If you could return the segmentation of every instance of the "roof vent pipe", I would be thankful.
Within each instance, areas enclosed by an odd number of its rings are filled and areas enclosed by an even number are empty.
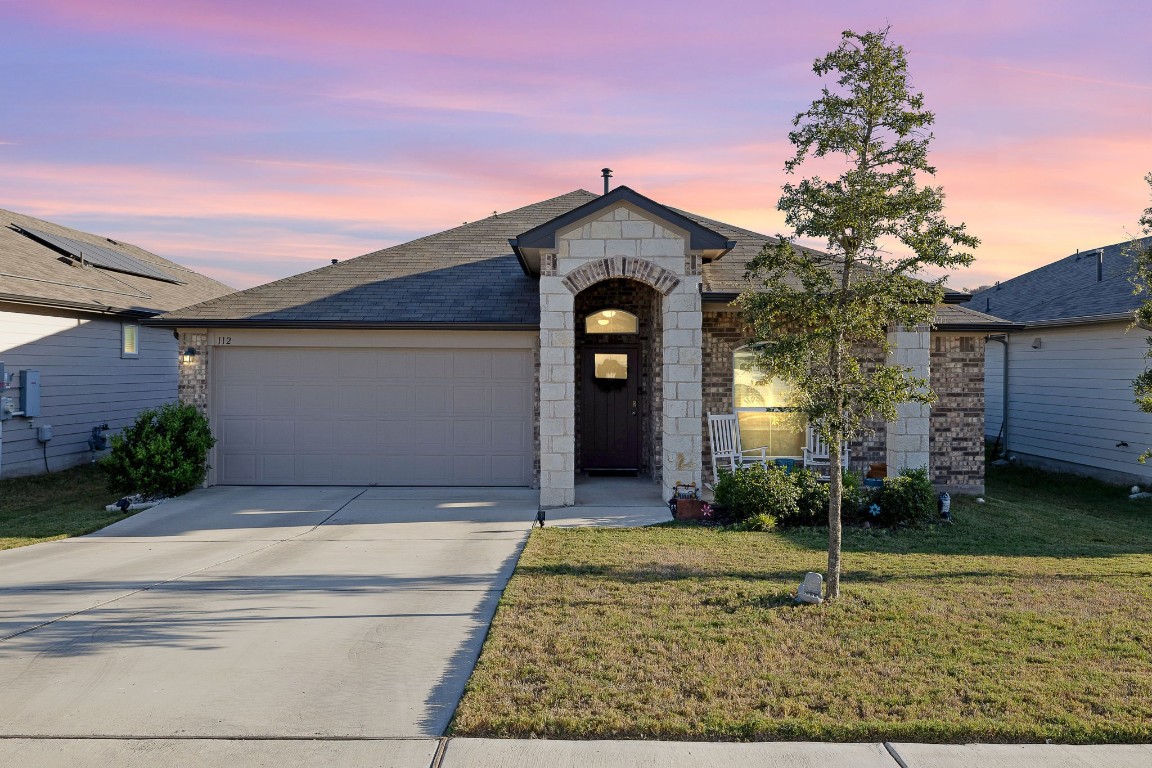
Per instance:
[[[612,170],[609,168],[602,168],[602,174],[604,182],[604,194],[607,195],[610,190],[610,179],[612,175]]]
[[[1102,249],[1097,251],[1097,282],[1101,282],[1103,278],[1104,251]]]

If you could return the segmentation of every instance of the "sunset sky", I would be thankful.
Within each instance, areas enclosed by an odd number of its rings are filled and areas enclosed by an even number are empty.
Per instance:
[[[950,278],[953,287],[970,287],[1013,276],[1073,252],[1124,240],[1151,201],[1143,176],[1152,169],[1152,7],[1147,0],[1097,0],[844,2],[634,0],[630,2],[304,0],[0,0],[6,33],[0,52],[0,206],[132,242],[242,289],[580,188],[600,190],[599,168],[610,165],[618,182],[669,205],[773,235],[784,227],[776,209],[791,118],[820,94],[811,61],[837,46],[842,29],[863,31],[891,24],[891,38],[906,47],[913,82],[937,117],[932,159],[948,198],[947,214],[983,240],[973,267]]]

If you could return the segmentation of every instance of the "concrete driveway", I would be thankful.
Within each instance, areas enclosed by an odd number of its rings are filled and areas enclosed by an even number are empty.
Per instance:
[[[509,578],[537,511],[537,492],[527,489],[216,488],[192,493],[88,536],[0,553],[0,737],[0,763],[23,737],[215,739],[404,739],[416,764],[427,765],[462,693],[503,588]]]

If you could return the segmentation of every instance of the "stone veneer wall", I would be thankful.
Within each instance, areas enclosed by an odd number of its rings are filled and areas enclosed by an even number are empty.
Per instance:
[[[984,433],[984,366],[985,340],[982,336],[932,333],[931,384],[938,398],[931,411],[931,476],[934,485],[965,493],[983,493],[985,480]]]
[[[901,469],[910,468],[930,467],[930,418],[931,406],[918,403],[904,403],[897,406],[898,420],[888,423],[886,459],[889,476],[896,475]],[[905,366],[912,369],[912,375],[931,381],[930,332],[928,326],[919,326],[912,330],[901,328],[888,331],[888,341],[891,346],[890,363]]]
[[[731,310],[706,310],[703,315],[703,395],[704,415],[702,419],[704,438],[703,462],[706,477],[712,478],[711,449],[707,427],[707,414],[733,413],[733,352],[748,343],[751,333],[739,312]],[[883,463],[886,459],[886,423],[880,419],[866,422],[864,431],[849,447],[850,469],[866,471],[870,463]]]
[[[178,334],[179,342],[179,355],[191,346],[198,353],[191,363],[178,362],[178,398],[180,402],[192,404],[204,415],[208,416],[208,370],[211,351],[208,341],[208,330],[185,330],[181,329]]]
[[[548,507],[575,504],[575,295],[604,279],[628,278],[647,284],[661,294],[662,350],[661,481],[668,492],[675,483],[701,482],[701,335],[700,262],[687,251],[686,234],[647,217],[642,211],[622,203],[557,235],[557,252],[543,257],[539,286],[541,306],[540,364],[541,506]]]
[[[662,377],[660,293],[636,280],[617,278],[596,283],[575,296],[575,333],[577,353],[586,348],[601,345],[637,345],[638,351],[640,401],[642,405],[640,429],[642,471],[658,480],[660,467],[660,411],[653,401],[659,401]],[[585,320],[588,315],[606,309],[620,309],[638,316],[638,333],[634,335],[614,334],[585,334]],[[581,403],[583,380],[583,358],[577,354],[575,380],[575,415],[576,419],[575,450],[577,472],[582,471]]]

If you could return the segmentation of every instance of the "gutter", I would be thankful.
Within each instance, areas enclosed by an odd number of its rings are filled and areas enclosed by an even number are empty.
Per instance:
[[[0,293],[0,302],[21,305],[77,310],[102,315],[111,315],[140,318],[151,318],[161,314],[164,310],[117,308],[105,305],[96,305],[62,300],[42,299],[18,295]]]
[[[1033,321],[1025,321],[1021,327],[1027,328],[1052,327],[1070,325],[1080,325],[1104,323],[1123,321],[1132,322],[1135,318],[1135,309],[1125,312],[1113,313],[1098,315],[1061,318]]]
[[[263,329],[307,329],[322,330],[335,329],[374,330],[451,330],[474,331],[540,331],[539,322],[533,323],[454,323],[423,321],[419,322],[316,321],[299,321],[251,319],[239,319],[235,320],[221,319],[210,320],[191,318],[169,318],[161,316],[148,319],[142,323],[147,326],[174,328],[240,328]]]

